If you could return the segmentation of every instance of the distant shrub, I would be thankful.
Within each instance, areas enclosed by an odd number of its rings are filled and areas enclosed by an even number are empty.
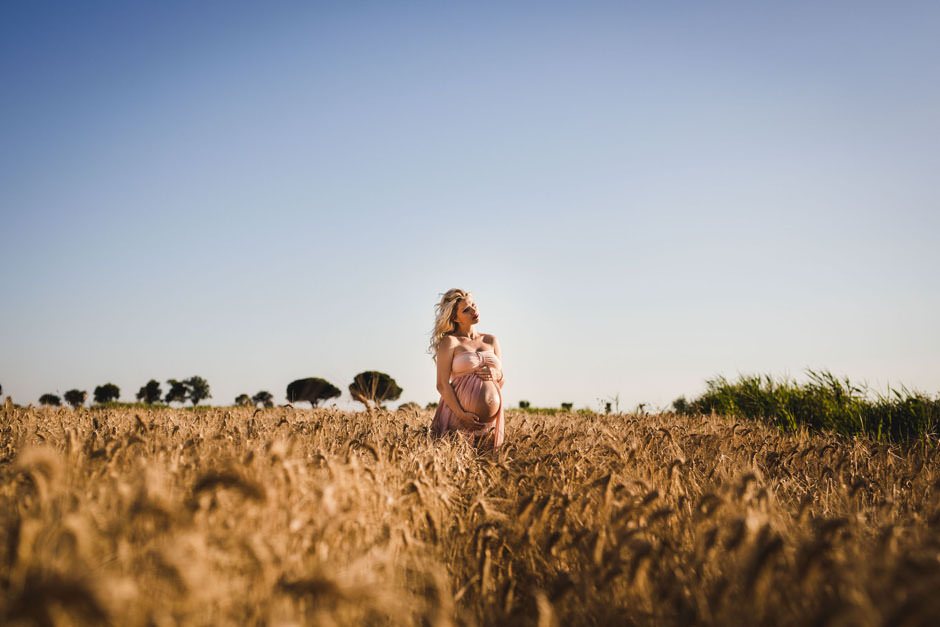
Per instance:
[[[195,407],[200,401],[211,398],[210,387],[206,379],[199,376],[193,376],[182,381],[171,379],[167,381],[170,388],[167,393],[164,399],[166,403],[178,402],[185,403],[189,399]]]
[[[913,392],[905,388],[889,390],[886,395],[870,395],[867,387],[853,384],[847,379],[839,379],[827,371],[818,372],[809,370],[807,383],[800,384],[786,378],[778,380],[768,375],[745,375],[733,382],[721,377],[706,381],[706,392],[691,402],[682,397],[673,402],[673,407],[679,414],[724,414],[769,421],[788,432],[802,427],[818,430],[830,430],[847,435],[863,435],[881,440],[907,441],[929,435],[937,436],[940,423],[940,397],[933,399],[919,392]]]
[[[567,411],[571,411],[573,407],[573,403],[569,402],[562,402],[561,405],[562,410]]]
[[[116,401],[120,395],[120,391],[119,387],[112,383],[107,383],[103,385],[97,386],[94,390],[93,395],[96,403],[106,403]]]
[[[64,400],[74,408],[82,407],[87,397],[87,392],[75,389],[71,389],[64,393]]]
[[[414,402],[406,402],[398,407],[396,411],[414,411],[416,412],[421,410],[420,405]]]
[[[526,400],[520,400],[519,403],[519,408],[522,409],[528,409],[530,406],[530,402]]]
[[[39,404],[46,406],[53,406],[57,407],[61,405],[61,400],[59,396],[52,394],[46,394],[40,395],[39,400]]]
[[[164,399],[167,404],[174,402],[185,402],[187,395],[187,388],[184,382],[179,381],[175,379],[169,379],[167,382],[169,388]]]
[[[367,410],[371,411],[373,405],[380,408],[384,402],[397,400],[403,391],[389,374],[376,371],[365,371],[356,375],[348,388],[353,399],[364,404]]]
[[[136,395],[136,400],[149,404],[159,403],[162,395],[162,391],[158,381],[151,379],[148,383],[141,387]]]
[[[324,379],[316,377],[310,377],[293,381],[287,386],[286,393],[287,398],[290,403],[301,401],[311,402],[312,407],[316,407],[320,402],[341,396],[341,390]]]
[[[436,409],[438,406],[438,402],[430,402],[426,404],[425,409]]]
[[[199,376],[193,376],[184,381],[188,394],[188,398],[195,407],[200,401],[211,398],[210,387],[207,381],[203,378]]]
[[[675,412],[679,414],[688,414],[692,413],[691,407],[689,403],[683,395],[674,400],[672,405]]]
[[[274,406],[273,400],[273,396],[269,391],[262,390],[252,396],[251,401],[256,405],[260,405],[265,408],[270,408]]]

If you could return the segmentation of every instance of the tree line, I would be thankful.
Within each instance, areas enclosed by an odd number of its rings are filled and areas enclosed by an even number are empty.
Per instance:
[[[201,401],[212,398],[209,383],[203,377],[193,376],[183,380],[167,379],[167,389],[165,394],[159,381],[152,379],[140,388],[136,395],[136,400],[147,405],[191,402],[196,407]],[[384,407],[384,402],[398,400],[403,390],[390,375],[377,371],[365,371],[356,375],[347,388],[354,401],[364,404],[367,410]],[[320,403],[341,396],[340,388],[317,376],[293,380],[286,388],[287,403],[308,402],[316,408]],[[82,407],[87,399],[87,391],[72,388],[60,396],[49,393],[40,396],[39,403],[45,406],[61,407],[63,401],[74,408]],[[257,406],[274,407],[274,397],[268,390],[261,390],[253,395],[239,394],[234,401],[236,405],[247,407]],[[116,402],[120,397],[120,387],[110,382],[96,387],[93,392],[94,403],[101,404]]]
[[[179,402],[183,403],[190,401],[195,406],[200,402],[211,397],[210,384],[202,377],[196,375],[184,380],[171,379],[167,380],[168,390],[164,396],[160,383],[152,379],[139,389],[136,395],[136,401],[148,404]],[[46,406],[61,406],[63,400],[69,405],[76,408],[83,406],[87,398],[87,391],[76,389],[72,389],[65,392],[61,398],[55,394],[47,393],[40,396],[39,403]],[[120,398],[120,387],[111,382],[95,387],[93,394],[94,402],[100,404],[115,402]]]

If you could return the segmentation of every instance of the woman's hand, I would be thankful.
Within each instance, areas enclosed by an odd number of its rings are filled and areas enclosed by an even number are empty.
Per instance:
[[[491,366],[483,366],[476,371],[477,376],[482,380],[487,381],[498,381],[499,377]]]
[[[478,415],[470,412],[464,412],[456,417],[461,427],[465,429],[479,430],[485,427],[485,423],[483,423]]]

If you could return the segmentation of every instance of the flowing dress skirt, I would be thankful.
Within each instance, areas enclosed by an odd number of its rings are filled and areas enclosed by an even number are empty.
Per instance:
[[[470,412],[477,414],[485,425],[482,429],[476,430],[463,429],[459,424],[455,415],[441,398],[431,424],[431,430],[435,435],[442,436],[450,431],[458,432],[479,448],[489,450],[498,448],[504,442],[504,414],[500,386],[492,381],[484,381],[474,373],[467,373],[454,378],[451,383],[461,407]]]

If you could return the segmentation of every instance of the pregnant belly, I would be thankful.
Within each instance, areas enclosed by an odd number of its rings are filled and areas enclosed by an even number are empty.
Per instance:
[[[466,410],[479,416],[482,420],[486,421],[493,417],[498,412],[500,405],[500,395],[498,385],[492,381],[484,381],[475,376],[469,376],[464,388],[458,396],[462,407]]]

